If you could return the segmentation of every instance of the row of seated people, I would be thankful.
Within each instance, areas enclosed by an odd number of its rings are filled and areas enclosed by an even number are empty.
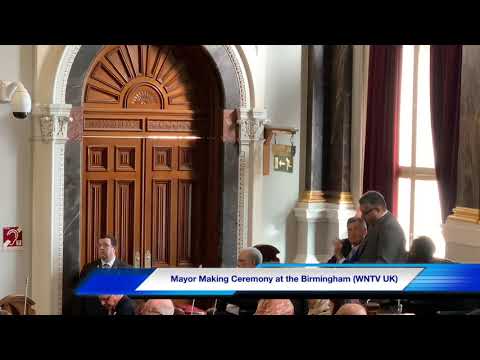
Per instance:
[[[152,299],[148,301],[134,300],[122,295],[107,295],[98,297],[81,298],[79,302],[80,306],[77,314],[88,315],[157,315],[194,314],[221,315],[324,315],[352,313],[361,314],[367,313],[368,302],[363,300],[327,299],[268,299],[242,298],[226,298],[216,299],[214,306],[206,310],[194,306],[193,300],[185,301],[165,299]],[[403,301],[404,311],[419,314],[432,314],[439,310],[474,310],[477,306],[476,301],[469,302],[463,299],[459,301],[433,301],[417,300]],[[239,254],[238,267],[254,267],[261,263],[280,262],[278,257],[279,251],[275,247],[268,245],[257,245],[256,247],[244,249]],[[99,251],[100,259],[86,266],[82,272],[82,277],[95,268],[119,268],[129,266],[115,257],[115,249],[116,243],[114,237],[106,237],[99,240]],[[357,226],[364,226],[356,219],[349,219],[349,238],[342,241],[337,241],[334,255],[328,263],[336,263],[355,262],[355,256],[354,252],[358,242],[355,236]],[[435,247],[431,239],[423,236],[414,240],[408,256],[408,263],[421,263],[444,262],[444,260],[434,258]],[[395,300],[386,305],[397,304]]]
[[[401,311],[418,315],[453,314],[462,314],[475,315],[480,314],[480,302],[478,298],[459,298],[447,297],[443,298],[435,297],[428,298],[427,297],[398,300],[381,299],[375,300],[381,303],[384,308],[389,308],[389,312],[396,312]],[[334,253],[327,263],[345,264],[360,262],[357,254],[358,250],[365,241],[367,233],[367,226],[360,217],[353,217],[347,221],[348,233],[348,238],[340,240],[338,238],[334,243]],[[436,249],[435,245],[431,238],[423,236],[414,239],[408,252],[405,257],[405,263],[414,264],[454,264],[452,260],[437,258],[434,256]],[[336,309],[343,304],[350,302],[352,300],[333,299]]]
[[[187,301],[165,299],[135,300],[123,295],[103,295],[96,297],[86,297],[78,298],[79,314],[86,315],[182,315],[190,314],[207,315],[248,315],[328,315],[334,313],[341,315],[366,314],[365,308],[360,304],[346,304],[336,310],[335,303],[327,299],[273,299],[237,298],[215,299],[214,306],[206,310],[196,307],[193,300]],[[95,268],[124,268],[130,266],[115,257],[116,240],[109,235],[100,239],[98,245],[99,260],[85,266],[81,274],[82,278]],[[246,248],[241,251],[238,258],[238,268],[253,268],[262,263],[280,262],[278,256],[279,250],[270,245],[257,245],[256,247]]]
[[[263,299],[241,298],[217,299],[214,307],[205,311],[195,308],[191,304],[189,310],[187,304],[183,303],[183,308],[176,303],[173,307],[173,312],[204,313],[215,315],[240,315],[293,314],[300,315],[311,314],[336,314],[343,305],[349,305],[347,309],[354,305],[365,306],[366,302],[361,300],[321,299]],[[364,217],[353,217],[347,221],[348,239],[335,241],[335,252],[328,263],[352,263],[361,262],[360,256],[364,250],[368,231]],[[111,296],[107,297],[82,299],[80,309],[80,314],[94,315],[120,313],[138,314],[144,312],[143,305],[138,307],[134,301],[125,296]],[[82,276],[96,268],[120,268],[129,266],[115,257],[116,240],[112,237],[105,237],[99,240],[98,249],[100,259],[87,265],[82,271]],[[254,267],[263,262],[279,262],[277,249],[269,245],[260,245],[239,252],[238,267]],[[401,257],[406,260],[401,262],[417,263],[450,262],[447,260],[433,258],[435,247],[432,240],[426,236],[415,239],[408,254]],[[416,307],[416,312],[425,312],[421,308],[427,308],[430,312],[438,308],[442,309],[446,306],[428,306],[429,302],[415,301],[405,302],[408,308]],[[447,310],[457,306],[458,302],[447,302],[440,302],[447,305]],[[397,304],[397,301],[386,301],[387,304]],[[461,306],[466,305],[467,301],[461,300]],[[477,306],[474,300],[469,307]],[[157,301],[149,304],[158,304],[162,303]]]

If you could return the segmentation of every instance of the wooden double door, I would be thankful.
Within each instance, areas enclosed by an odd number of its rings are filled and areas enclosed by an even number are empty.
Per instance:
[[[107,234],[115,236],[118,242],[117,255],[130,264],[138,267],[195,266],[215,266],[220,264],[219,244],[220,202],[220,157],[223,101],[220,77],[209,56],[201,46],[145,45],[107,45],[99,52],[87,71],[83,89],[82,214],[81,265],[96,259],[98,238]]]
[[[84,263],[97,258],[96,239],[109,233],[117,238],[117,256],[135,267],[152,267],[197,266],[202,263],[201,246],[205,239],[205,212],[201,210],[208,202],[206,190],[206,171],[201,166],[201,158],[205,159],[205,143],[200,139],[113,138],[89,137],[84,139],[86,166],[84,177],[85,255]]]

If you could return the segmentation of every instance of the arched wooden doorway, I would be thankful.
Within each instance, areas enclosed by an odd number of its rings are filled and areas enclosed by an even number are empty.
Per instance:
[[[220,186],[221,142],[223,98],[218,74],[208,55],[198,46],[125,45],[104,47],[98,54],[88,70],[83,89],[84,126],[82,148],[82,200],[81,265],[97,258],[95,242],[103,233],[112,233],[118,240],[118,256],[132,265],[139,267],[186,266],[218,266],[221,262],[219,248]]]

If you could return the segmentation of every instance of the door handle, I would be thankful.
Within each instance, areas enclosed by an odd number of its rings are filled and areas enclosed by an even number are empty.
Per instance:
[[[151,268],[151,254],[150,250],[147,250],[145,254],[144,263],[145,263],[145,267],[147,268]]]
[[[140,253],[138,250],[135,255],[134,266],[135,268],[139,268],[140,266]]]

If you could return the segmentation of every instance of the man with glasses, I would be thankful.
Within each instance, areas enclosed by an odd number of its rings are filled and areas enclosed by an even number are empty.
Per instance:
[[[116,257],[116,253],[117,241],[113,236],[109,235],[99,239],[97,245],[99,259],[85,265],[80,274],[80,280],[83,280],[88,274],[94,270],[99,269],[126,268],[131,266]],[[107,310],[101,303],[98,297],[83,297],[78,301],[77,308],[77,313],[84,315],[107,315]]]
[[[406,261],[406,240],[403,230],[395,217],[387,210],[385,199],[381,193],[374,191],[367,191],[359,200],[362,217],[368,225],[368,233],[358,252],[358,263],[402,263]]]

